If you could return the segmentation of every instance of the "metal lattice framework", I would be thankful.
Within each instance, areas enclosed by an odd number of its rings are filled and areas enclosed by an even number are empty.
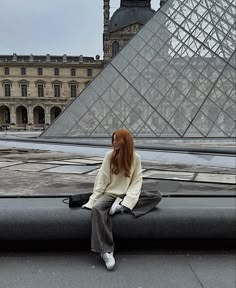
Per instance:
[[[56,120],[42,135],[54,137],[109,136],[117,129],[121,127],[127,127],[135,137],[235,137],[236,104],[235,91],[235,42],[236,32],[234,18],[236,8],[234,0],[169,0],[154,16],[130,41],[120,52]]]

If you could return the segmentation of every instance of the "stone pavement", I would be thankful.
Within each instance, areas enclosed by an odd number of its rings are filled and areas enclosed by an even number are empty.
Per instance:
[[[117,264],[114,271],[108,272],[98,255],[89,252],[89,242],[85,246],[86,250],[77,243],[73,249],[70,242],[51,243],[52,247],[43,249],[35,244],[29,243],[33,248],[21,249],[16,248],[16,243],[7,244],[8,249],[5,249],[4,243],[0,243],[0,288],[86,288],[90,287],[99,288],[235,288],[235,250],[226,248],[222,242],[215,247],[214,240],[210,246],[203,242],[200,250],[199,243],[188,249],[189,242],[182,243],[182,248],[176,247],[176,242],[162,244],[158,242],[153,245],[149,245],[142,241],[132,244],[116,245],[115,253]],[[96,174],[107,149],[83,149],[79,147],[56,145],[37,146],[31,143],[0,141],[0,197],[39,196],[54,196],[74,194],[91,191]],[[170,195],[235,195],[235,173],[234,158],[210,155],[195,155],[180,153],[142,154],[142,162],[144,177],[144,189],[159,189],[163,194]]]
[[[87,156],[76,153],[60,152],[19,148],[0,147],[0,196],[50,196],[74,194],[85,192],[91,192],[95,178],[102,161],[102,157],[87,155]],[[190,164],[166,163],[155,161],[146,161],[142,161],[144,182],[143,188],[153,190],[158,189],[167,194],[194,194],[201,195],[212,194],[233,195],[235,187],[235,169],[226,167],[205,166]]]
[[[116,249],[116,266],[113,272],[107,271],[99,256],[86,251],[75,250],[69,251],[63,251],[67,248],[62,246],[61,250],[41,251],[0,252],[0,287],[3,288],[101,288],[235,288],[235,256],[232,251],[200,250],[184,250],[168,249],[170,250],[140,248]]]

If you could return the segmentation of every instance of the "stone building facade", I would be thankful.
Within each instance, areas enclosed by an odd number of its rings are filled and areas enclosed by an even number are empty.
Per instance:
[[[108,61],[116,55],[126,44],[140,29],[154,14],[155,12],[151,7],[151,0],[120,0],[120,8],[115,11],[110,19],[110,0],[104,0],[104,26],[103,41],[104,61]]]
[[[115,11],[110,19],[110,0],[104,0],[104,16],[103,49],[104,53],[103,60],[99,60],[99,56],[94,57],[72,56],[65,55],[61,56],[49,55],[44,56],[34,55],[0,55],[0,130],[5,128],[16,129],[43,129],[52,123],[54,120],[75,97],[79,95],[86,86],[121,49],[156,12],[150,6],[151,0],[120,0],[120,8]]]
[[[7,128],[16,129],[41,129],[51,124],[60,113],[86,86],[103,68],[103,64],[98,55],[95,60],[93,57],[73,56],[52,56],[48,55],[44,56],[27,55],[21,56],[14,54],[12,55],[0,55],[0,125],[1,129]]]

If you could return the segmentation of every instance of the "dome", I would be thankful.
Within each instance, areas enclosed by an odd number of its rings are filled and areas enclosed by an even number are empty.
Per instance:
[[[137,22],[143,24],[144,24],[149,20],[150,20],[155,13],[156,11],[148,7],[122,7],[115,11],[110,20],[109,28],[109,32],[112,32],[118,30],[131,24],[131,23],[135,23]]]

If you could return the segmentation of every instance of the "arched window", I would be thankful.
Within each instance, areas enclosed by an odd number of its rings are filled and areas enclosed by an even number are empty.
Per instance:
[[[120,46],[118,42],[116,41],[114,41],[112,45],[112,57],[115,57],[118,52],[119,52],[120,48]]]
[[[3,105],[4,106],[0,106],[0,125],[3,124],[10,124],[10,110],[7,106]]]
[[[50,111],[50,118],[51,122],[53,122],[61,112],[61,108],[60,108],[56,106],[54,106]]]
[[[20,106],[16,108],[16,124],[19,125],[23,125],[28,123],[28,113],[27,109],[23,106]]]
[[[34,122],[35,125],[40,125],[45,124],[45,113],[44,109],[40,106],[36,106],[33,110],[33,114]]]

